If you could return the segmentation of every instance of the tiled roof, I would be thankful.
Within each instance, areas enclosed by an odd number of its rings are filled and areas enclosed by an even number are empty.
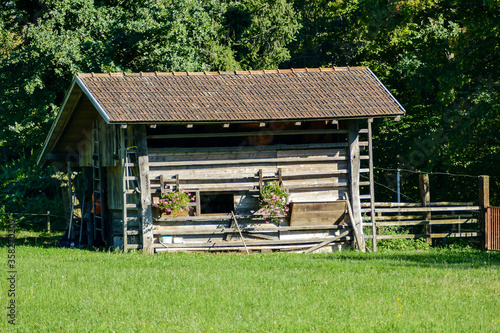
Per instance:
[[[253,71],[217,72],[126,73],[94,74],[78,74],[77,79],[101,113],[105,113],[108,123],[146,122],[204,122],[284,120],[398,116],[406,112],[369,69],[364,67],[355,68],[327,68]]]

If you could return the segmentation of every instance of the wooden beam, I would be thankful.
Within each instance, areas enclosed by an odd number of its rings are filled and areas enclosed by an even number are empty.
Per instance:
[[[283,145],[285,144],[262,146],[255,146],[221,147],[197,147],[175,148],[149,148],[148,155],[169,154],[177,154],[194,153],[198,154],[215,153],[231,153],[236,151],[240,152],[251,151],[260,151],[293,150],[302,149],[300,150],[311,149],[325,149],[334,148],[343,149],[349,145],[345,142],[338,142],[336,143],[326,143],[304,144]]]
[[[457,238],[464,237],[468,238],[481,236],[482,234],[481,232],[469,231],[468,232],[452,233],[444,233],[422,234],[409,234],[387,235],[377,235],[377,239],[407,239],[430,238]],[[366,237],[371,239],[371,236]]]
[[[312,244],[324,242],[326,238],[314,238],[316,239],[292,240],[247,240],[246,243],[247,247],[263,245],[283,245],[306,244]],[[168,244],[169,248],[196,247],[205,248],[203,247],[217,248],[224,247],[226,248],[243,247],[243,241],[225,241],[221,240],[217,241],[205,243],[181,244]],[[159,248],[164,247],[160,244],[155,244],[152,246]],[[345,240],[350,240],[350,236],[344,236]]]
[[[152,231],[153,225],[152,208],[149,171],[147,143],[146,138],[146,130],[145,125],[135,125],[134,129],[137,148],[137,153],[139,172],[139,181],[141,204],[140,214],[142,223],[142,241],[143,251],[147,253],[154,253],[153,242],[153,235]]]
[[[478,211],[482,208],[479,206],[464,206],[460,207],[459,206],[455,207],[418,207],[400,208],[396,207],[390,208],[376,208],[376,213],[396,213],[417,212],[429,212],[452,211]],[[367,212],[370,210],[363,209],[362,212]]]
[[[244,137],[248,136],[269,135],[296,135],[319,134],[345,134],[348,132],[346,130],[338,129],[323,129],[321,130],[297,130],[275,131],[255,131],[239,132],[197,133],[166,134],[158,135],[148,135],[146,139],[167,139],[190,138],[198,138],[221,137]],[[368,143],[363,143],[366,145]]]
[[[217,160],[192,160],[187,162],[185,161],[175,161],[153,162],[149,163],[150,167],[162,167],[185,166],[201,166],[224,165],[247,164],[276,163],[314,163],[329,162],[344,161],[349,160],[344,156],[338,156],[333,157],[317,157],[299,158],[269,158],[247,159]],[[369,170],[362,170],[367,172]]]
[[[359,249],[363,252],[365,252],[365,244],[363,235],[362,222],[361,206],[359,185],[360,173],[360,156],[359,133],[359,120],[350,120],[348,123],[349,130],[348,137],[349,148],[350,186],[350,191],[352,215],[351,215],[353,227],[356,231],[358,235],[358,243]]]
[[[360,248],[361,244],[364,244],[364,238],[362,242],[362,237],[359,232],[359,229],[363,230],[362,229],[362,222],[361,222],[357,225],[354,219],[352,207],[349,199],[349,195],[345,194],[345,198],[347,202],[348,213],[351,220],[351,223],[353,227],[354,237],[355,235],[354,239],[356,242],[358,249],[364,252],[365,248],[366,247]]]
[[[71,163],[69,162],[67,163],[68,183],[68,188],[69,202],[70,218],[68,230],[68,239],[71,239],[71,234],[73,226],[73,215],[74,203],[73,199],[72,178],[72,172]]]
[[[247,253],[248,254],[249,254],[248,247],[247,249],[246,243],[242,234],[237,220],[235,216],[233,210],[231,213],[232,219],[234,222],[236,226],[244,246]]]
[[[428,225],[437,225],[468,224],[474,224],[478,223],[478,219],[472,218],[467,219],[454,219],[432,220],[413,220],[403,221],[381,222],[377,222],[377,226],[405,226]],[[362,226],[370,226],[370,223],[366,223]]]

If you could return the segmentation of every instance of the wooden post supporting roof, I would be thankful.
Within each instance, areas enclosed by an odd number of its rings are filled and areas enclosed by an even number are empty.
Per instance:
[[[349,145],[350,183],[350,193],[352,209],[352,222],[353,228],[356,228],[360,239],[358,243],[359,249],[363,252],[365,252],[365,245],[363,233],[361,207],[359,183],[360,179],[360,157],[359,134],[360,133],[358,120],[349,120],[349,130],[348,139]]]
[[[148,153],[146,137],[146,130],[145,125],[136,125],[134,129],[137,148],[137,153],[139,172],[139,182],[141,201],[141,207],[139,212],[141,217],[142,227],[142,246],[145,253],[154,253],[153,242],[153,226],[151,194],[149,174],[149,170]]]

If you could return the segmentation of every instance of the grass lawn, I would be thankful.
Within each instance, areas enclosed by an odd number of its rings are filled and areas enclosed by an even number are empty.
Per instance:
[[[327,332],[500,332],[500,253],[485,253],[473,250],[435,249],[423,252],[358,253],[349,251],[341,253],[304,255],[279,253],[243,255],[239,254],[168,254],[146,255],[138,253],[113,253],[53,247],[56,241],[49,235],[35,239],[33,235],[18,236],[16,251],[16,329],[7,322],[8,287],[7,274],[7,248],[4,237],[0,249],[4,257],[0,288],[2,312],[0,331],[39,332]]]

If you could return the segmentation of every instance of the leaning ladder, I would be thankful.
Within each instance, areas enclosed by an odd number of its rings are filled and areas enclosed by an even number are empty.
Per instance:
[[[139,224],[139,228],[132,228],[129,222],[135,221],[139,222],[139,206],[135,198],[139,192],[138,185],[137,168],[137,149],[134,143],[134,139],[131,134],[131,130],[126,128],[121,128],[120,136],[122,175],[123,207],[122,211],[123,231],[123,250],[126,252],[131,249],[139,249],[139,244],[130,242],[129,236],[140,236],[140,227],[140,223],[136,223],[136,227]],[[131,216],[133,212],[135,216]]]
[[[93,162],[93,200],[92,204],[94,215],[93,213],[94,231],[94,241],[98,240],[98,235],[100,235],[100,239],[104,244],[105,240],[105,230],[103,218],[103,200],[102,179],[101,156],[100,148],[99,131],[99,124],[97,120],[94,125],[93,136],[94,147]],[[97,214],[96,203],[98,199],[100,202],[100,207],[99,214]]]

